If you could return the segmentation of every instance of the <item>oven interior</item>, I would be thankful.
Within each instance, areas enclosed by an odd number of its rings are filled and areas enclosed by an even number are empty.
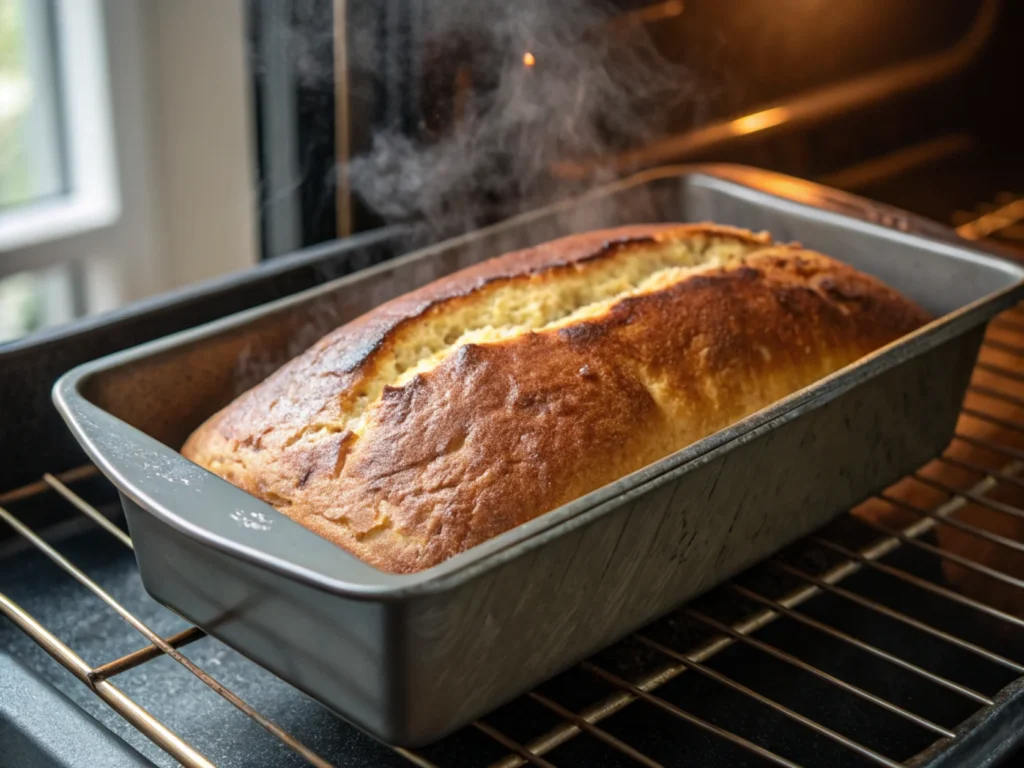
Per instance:
[[[74,707],[52,709],[76,735],[73,712],[82,712],[153,763],[205,765],[543,766],[710,765],[960,766],[1012,759],[1024,728],[1024,311],[1014,308],[991,324],[954,441],[937,460],[811,537],[435,745],[413,752],[382,745],[160,606],[144,593],[112,489],[100,475],[65,451],[51,464],[7,439],[3,460],[31,479],[0,488],[0,612],[0,646],[41,685],[57,689]],[[722,96],[697,114],[690,104],[667,116],[656,133],[608,138],[599,156],[569,152],[544,165],[544,177],[561,195],[607,175],[693,159],[740,162],[806,177],[910,210],[956,228],[961,237],[996,244],[1024,258],[1024,155],[1020,143],[1020,39],[1024,34],[1024,5],[1011,2],[871,2],[839,4],[795,0],[774,4],[679,2],[619,4],[620,26],[642,25],[657,45],[703,79],[722,81]],[[399,2],[350,7],[380,26],[373,60],[353,68],[352,103],[352,153],[371,149],[373,132],[397,125],[409,139],[429,144],[444,141],[487,78],[438,65],[418,70],[409,51],[433,51],[428,37]],[[56,764],[95,765],[123,748],[85,734]],[[521,206],[501,188],[466,226],[484,224]],[[309,243],[342,235],[336,218],[326,224],[310,212],[303,227]],[[352,230],[376,227],[381,218],[355,196],[349,201]],[[23,446],[72,440],[52,426],[25,437]],[[423,117],[421,104],[449,106],[431,122]],[[536,47],[535,67],[549,54]]]

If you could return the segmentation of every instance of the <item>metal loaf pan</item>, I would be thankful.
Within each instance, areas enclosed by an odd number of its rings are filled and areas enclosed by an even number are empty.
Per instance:
[[[1021,298],[1024,268],[957,242],[948,230],[885,207],[793,179],[737,166],[661,169],[258,308],[81,366],[64,376],[54,388],[57,406],[83,447],[120,490],[145,586],[155,598],[385,741],[416,746],[446,734],[791,542],[936,455],[948,443],[988,319]],[[412,288],[482,259],[575,231],[636,221],[713,221],[769,231],[779,240],[798,240],[877,276],[913,298],[939,318],[929,326],[709,438],[426,571],[409,575],[384,574],[321,539],[253,497],[180,457],[176,450],[189,432],[216,409],[330,328]]]

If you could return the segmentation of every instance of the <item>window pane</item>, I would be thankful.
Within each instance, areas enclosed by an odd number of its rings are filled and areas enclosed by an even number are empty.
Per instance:
[[[57,59],[53,35],[52,6],[49,0],[0,0],[0,210],[61,194],[65,189],[60,134],[57,76]]]
[[[0,345],[37,330],[72,320],[76,304],[76,277],[74,266],[65,264],[45,269],[19,273],[0,278]]]

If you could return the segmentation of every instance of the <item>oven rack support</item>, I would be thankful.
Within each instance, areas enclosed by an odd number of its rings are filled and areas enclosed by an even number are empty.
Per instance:
[[[797,763],[724,727],[701,718],[658,695],[658,689],[685,673],[700,675],[745,697],[860,756],[869,764],[892,767],[921,765],[926,755],[958,741],[973,723],[997,707],[1006,689],[989,695],[936,673],[809,615],[800,608],[819,595],[830,594],[914,629],[1012,672],[1020,681],[1024,676],[1024,658],[1013,659],[842,586],[854,574],[871,569],[1016,629],[1024,629],[1024,618],[882,561],[886,556],[907,547],[1024,593],[1024,580],[979,561],[932,545],[921,538],[940,527],[952,528],[1007,550],[1024,553],[1024,541],[959,520],[955,515],[970,504],[1024,521],[1024,508],[991,497],[1000,484],[1024,487],[1024,449],[983,439],[958,429],[955,438],[1002,458],[997,468],[979,466],[945,454],[937,460],[970,472],[979,479],[961,486],[942,484],[921,473],[910,476],[913,482],[943,493],[946,500],[932,507],[919,507],[886,490],[876,499],[917,518],[899,529],[856,516],[857,523],[872,528],[877,537],[869,546],[854,550],[825,535],[809,537],[814,544],[841,557],[838,563],[820,573],[811,573],[775,558],[770,564],[802,585],[777,599],[732,582],[725,587],[761,609],[739,622],[726,624],[688,606],[678,610],[716,633],[711,640],[685,651],[671,648],[640,632],[633,638],[666,660],[657,672],[638,680],[625,680],[593,659],[579,663],[580,669],[612,686],[614,694],[580,712],[572,711],[537,690],[524,695],[557,716],[562,724],[528,743],[521,744],[482,719],[470,725],[506,750],[507,757],[492,764],[492,768],[553,767],[549,753],[584,732],[637,764],[651,767],[662,765],[602,727],[602,721],[640,700],[670,716],[725,740],[773,765],[794,767]],[[68,486],[97,472],[94,466],[84,466],[57,476],[47,474],[39,481],[0,495],[0,518],[33,546],[100,599],[148,641],[136,651],[94,667],[9,597],[0,592],[0,611],[134,727],[181,764],[192,767],[213,766],[212,762],[180,735],[176,734],[111,682],[119,675],[165,654],[312,765],[327,768],[332,765],[190,660],[179,649],[206,636],[195,626],[164,639],[6,508],[12,502],[52,490],[130,549],[133,545],[128,535]],[[922,753],[902,760],[879,752],[717,671],[705,663],[733,644],[747,645],[934,734],[934,743]],[[972,716],[952,729],[820,668],[758,637],[757,633],[783,616],[933,683],[977,706]],[[974,397],[1024,407],[1024,311],[1018,306],[992,321],[1001,339],[987,338],[976,370],[995,378],[999,385],[971,383]],[[988,236],[1024,218],[1012,202],[999,210],[999,216],[984,216],[958,228],[961,235],[970,239]],[[1006,418],[993,410],[973,405],[964,407],[961,418],[991,424],[1024,437],[1024,422]],[[410,764],[424,768],[440,768],[420,752],[384,745]],[[1017,360],[1017,365],[992,362],[992,354]]]

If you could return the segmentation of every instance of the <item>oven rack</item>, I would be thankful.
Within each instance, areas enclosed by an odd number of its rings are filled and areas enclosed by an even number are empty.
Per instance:
[[[872,534],[870,541],[857,547],[829,528],[800,544],[815,551],[814,562],[831,555],[828,566],[816,569],[780,554],[768,566],[797,584],[778,596],[749,585],[742,575],[711,595],[730,594],[757,609],[732,622],[715,618],[703,605],[680,608],[677,615],[704,627],[708,634],[700,643],[683,648],[656,639],[654,632],[642,631],[630,640],[662,660],[653,672],[631,677],[600,657],[579,663],[577,671],[601,681],[613,692],[588,706],[574,709],[540,688],[524,696],[560,720],[558,725],[528,740],[517,740],[485,717],[469,726],[499,747],[506,756],[490,763],[493,768],[557,765],[556,750],[584,733],[628,762],[651,767],[664,764],[602,724],[640,701],[673,720],[727,742],[770,765],[799,765],[768,746],[676,704],[659,692],[681,676],[701,678],[745,698],[862,759],[865,765],[928,766],[970,741],[981,725],[1024,697],[1024,650],[1014,655],[915,616],[913,612],[867,596],[849,583],[857,573],[881,574],[912,590],[1005,627],[1024,641],[1024,614],[891,562],[890,557],[906,550],[987,581],[1024,604],[1024,578],[929,540],[938,530],[961,534],[1010,553],[1024,554],[1024,524],[1012,535],[960,519],[963,511],[976,508],[1011,521],[1024,521],[1024,502],[1009,503],[1000,491],[1024,489],[1024,311],[1018,306],[995,319],[987,335],[954,442],[936,463],[960,473],[957,481],[939,480],[924,470],[873,500],[912,519],[898,524],[854,512],[843,519]],[[117,676],[166,654],[313,766],[332,765],[190,660],[179,649],[206,636],[196,626],[163,638],[6,508],[15,502],[53,491],[130,549],[131,537],[70,487],[98,471],[88,465],[0,495],[0,517],[28,542],[107,605],[148,641],[138,650],[99,665],[91,665],[7,595],[0,593],[0,611],[127,721],[184,766],[211,766],[211,760],[128,696],[114,682]],[[934,737],[927,747],[910,756],[886,754],[720,671],[710,662],[732,646],[745,646],[918,728]],[[937,722],[904,702],[892,701],[780,646],[763,635],[779,619],[795,622],[844,647],[857,650],[962,699],[972,711],[958,723]],[[811,614],[814,599],[827,595],[857,606],[881,620],[893,621],[1007,672],[1008,679],[996,690],[977,690]],[[991,225],[978,225],[979,218],[960,228],[962,236],[988,237],[1024,218],[1012,216],[1016,200],[986,214]],[[429,748],[416,751],[387,746],[399,760],[424,768],[439,766]],[[953,449],[958,445],[982,451],[988,459],[967,461]],[[979,436],[973,424],[999,429],[999,439]],[[941,498],[923,506],[913,494],[926,492]]]

